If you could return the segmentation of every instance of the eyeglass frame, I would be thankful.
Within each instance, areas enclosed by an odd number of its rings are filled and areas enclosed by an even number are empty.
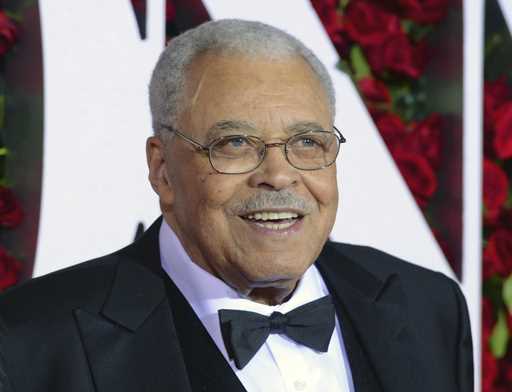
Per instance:
[[[314,171],[324,169],[334,164],[338,156],[341,144],[346,143],[346,139],[338,129],[334,125],[332,134],[338,139],[338,146],[336,154],[332,162],[327,165],[312,169],[306,169],[297,167],[291,163],[288,157],[288,150],[287,148],[289,140],[300,135],[311,133],[312,131],[304,131],[291,136],[287,139],[285,141],[273,143],[266,143],[260,138],[256,136],[243,134],[237,134],[221,136],[213,140],[206,145],[203,145],[197,141],[170,126],[162,125],[160,127],[174,133],[179,136],[184,140],[192,144],[198,151],[208,155],[209,162],[211,166],[217,173],[230,175],[245,174],[257,169],[263,162],[266,156],[268,148],[284,146],[284,155],[287,162],[296,169],[307,171]],[[253,169],[238,173],[229,173],[218,170],[212,163],[211,150],[212,146],[225,138],[232,138],[237,136],[247,138],[253,138],[261,141],[264,147],[263,153],[259,163]],[[319,132],[332,133],[327,131],[313,131],[314,132]]]

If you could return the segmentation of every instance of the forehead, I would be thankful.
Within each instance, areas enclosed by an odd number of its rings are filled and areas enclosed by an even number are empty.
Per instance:
[[[330,115],[328,99],[324,88],[305,60],[299,57],[287,58],[279,60],[235,55],[204,54],[195,59],[190,66],[187,72],[183,110],[183,120],[194,129],[189,130],[197,135],[206,132],[218,122],[234,120],[243,121],[253,124],[262,130],[268,128],[287,128],[294,122],[316,122],[325,127],[329,127]]]

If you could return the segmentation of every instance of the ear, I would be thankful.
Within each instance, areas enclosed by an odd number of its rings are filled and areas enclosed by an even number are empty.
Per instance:
[[[146,146],[146,150],[147,162],[149,170],[148,178],[153,189],[159,196],[161,205],[168,205],[172,204],[174,197],[173,188],[168,176],[165,157],[165,146],[161,139],[155,135],[147,139]]]

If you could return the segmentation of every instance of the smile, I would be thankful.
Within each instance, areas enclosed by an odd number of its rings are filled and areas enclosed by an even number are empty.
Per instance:
[[[244,216],[241,216],[246,222],[266,231],[281,232],[285,232],[294,227],[300,222],[302,221],[303,215],[296,212],[288,211],[260,211],[251,213]]]

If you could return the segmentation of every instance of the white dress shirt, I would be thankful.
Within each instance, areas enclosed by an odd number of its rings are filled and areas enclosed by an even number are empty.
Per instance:
[[[219,309],[230,309],[250,311],[268,316],[275,311],[286,313],[300,306],[329,294],[322,277],[314,265],[309,268],[299,282],[290,299],[283,304],[271,306],[255,302],[243,297],[232,288],[194,263],[187,254],[177,237],[167,223],[163,219],[159,235],[160,251],[162,266],[194,310],[222,354],[248,392],[291,392],[300,391],[307,392],[354,391],[351,374],[338,319],[327,352],[322,353],[296,343],[284,335],[271,334],[261,348],[243,369],[237,369],[234,362],[228,356],[221,333],[218,315]]]

